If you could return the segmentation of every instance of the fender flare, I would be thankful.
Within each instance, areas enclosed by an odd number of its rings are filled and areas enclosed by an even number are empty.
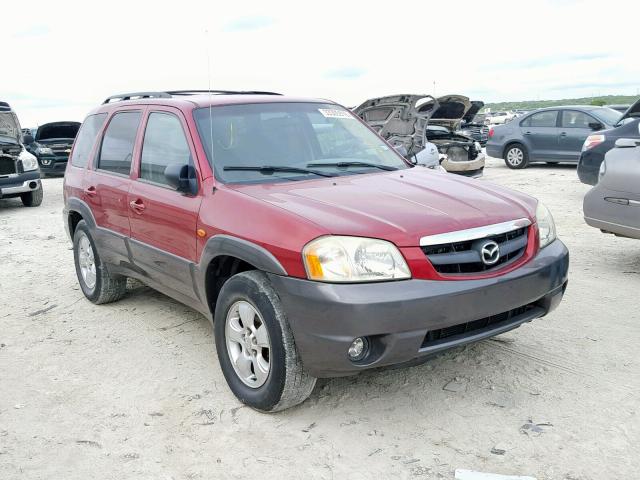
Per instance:
[[[66,230],[71,236],[70,213],[72,211],[78,212],[91,230],[96,229],[96,224],[95,219],[89,206],[83,201],[76,197],[68,198],[64,210],[64,218]]]
[[[202,252],[200,263],[200,269],[203,275],[206,275],[206,271],[211,261],[220,256],[230,256],[238,258],[248,263],[265,272],[286,276],[288,275],[285,269],[275,256],[265,248],[246,240],[236,237],[223,234],[211,236],[207,242]]]

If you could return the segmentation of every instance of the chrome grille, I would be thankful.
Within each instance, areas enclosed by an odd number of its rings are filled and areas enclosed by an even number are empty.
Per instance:
[[[454,232],[426,237],[421,240],[421,248],[424,253],[437,272],[443,274],[469,274],[486,272],[501,268],[519,259],[524,255],[528,241],[528,230],[531,222],[525,218],[520,220],[473,229]],[[499,253],[498,258],[490,262],[483,260],[482,248],[495,242],[498,247]]]

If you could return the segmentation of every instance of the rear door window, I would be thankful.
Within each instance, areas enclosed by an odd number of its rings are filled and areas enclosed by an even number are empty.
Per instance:
[[[104,170],[122,175],[128,176],[130,172],[133,150],[141,115],[141,111],[125,111],[114,114],[105,132],[103,139],[98,162],[98,169]]]
[[[168,186],[164,173],[167,166],[173,164],[182,165],[191,164],[191,153],[180,121],[174,114],[153,112],[149,116],[145,132],[141,156],[140,173],[139,178],[159,184]]]
[[[98,134],[102,127],[107,117],[107,113],[102,113],[88,116],[81,126],[74,144],[71,160],[72,165],[78,167],[86,167],[88,163],[90,154]]]

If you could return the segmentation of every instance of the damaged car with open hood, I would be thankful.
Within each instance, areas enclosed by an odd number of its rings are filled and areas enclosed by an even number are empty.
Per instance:
[[[485,157],[480,143],[473,138],[458,131],[461,123],[476,102],[471,102],[468,97],[460,95],[448,95],[437,98],[427,95],[402,94],[369,99],[353,111],[394,147],[400,147],[400,151],[411,160],[429,144],[435,145],[440,155],[441,166],[449,172],[474,177],[481,176],[485,165]]]
[[[45,124],[40,126],[37,130],[34,137],[27,135],[24,136],[24,142],[27,150],[37,157],[41,169],[43,173],[56,174],[64,174],[67,163],[72,146],[81,124],[75,121],[59,121]]]

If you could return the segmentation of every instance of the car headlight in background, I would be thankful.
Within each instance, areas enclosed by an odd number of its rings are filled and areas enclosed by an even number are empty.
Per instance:
[[[536,218],[539,234],[540,248],[546,247],[556,239],[556,230],[553,218],[547,207],[540,202],[538,202],[536,213]]]
[[[53,155],[53,152],[51,148],[47,147],[39,147],[35,149],[36,154],[41,155]]]
[[[411,278],[410,271],[402,255],[396,246],[387,241],[369,238],[342,236],[325,236],[312,241],[303,248],[303,259],[308,279],[327,282],[369,282],[406,279]]]
[[[591,149],[604,142],[606,139],[605,135],[601,134],[592,134],[594,135],[589,135],[585,141],[582,148],[582,152]]]
[[[30,171],[38,169],[38,162],[36,157],[30,153],[23,149],[17,158],[22,162],[22,166],[24,171]]]
[[[600,166],[598,176],[598,182],[600,182],[605,175],[606,173],[606,161],[603,161]]]

